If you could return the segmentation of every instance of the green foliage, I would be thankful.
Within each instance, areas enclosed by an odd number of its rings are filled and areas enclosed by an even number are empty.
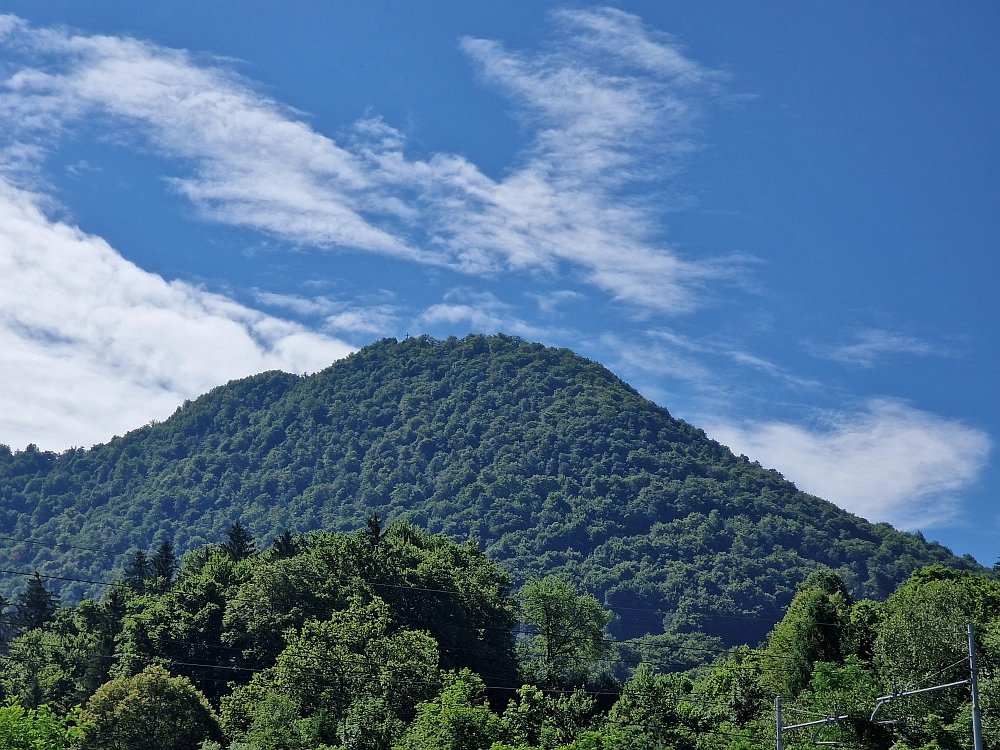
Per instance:
[[[494,562],[472,545],[458,545],[443,537],[431,535],[405,523],[396,523],[380,533],[377,545],[367,531],[352,535],[317,532],[297,541],[298,554],[291,557],[269,556],[253,565],[250,577],[232,596],[224,617],[225,641],[251,656],[256,663],[270,664],[285,645],[287,629],[301,629],[307,620],[326,620],[332,610],[345,609],[353,596],[369,602],[377,597],[388,606],[393,621],[406,629],[428,632],[436,641],[444,670],[472,666],[498,679],[513,679],[517,672],[511,634],[515,619],[516,602],[510,595],[511,581]]]
[[[21,697],[0,711],[0,735],[13,747],[78,747],[82,750],[174,749],[229,750],[670,750],[763,750],[774,745],[774,694],[782,691],[786,724],[837,714],[848,718],[821,729],[815,740],[868,750],[959,750],[968,746],[972,715],[966,686],[896,700],[880,709],[881,725],[868,719],[877,699],[895,689],[958,681],[968,674],[964,624],[976,625],[986,746],[1000,745],[1000,579],[938,568],[920,570],[885,602],[854,602],[839,576],[824,570],[809,576],[763,647],[734,647],[711,665],[684,673],[657,673],[665,664],[641,664],[625,683],[564,691],[546,670],[533,671],[550,654],[562,681],[605,655],[608,613],[561,578],[544,579],[525,585],[521,610],[525,625],[547,634],[526,651],[521,673],[538,679],[514,689],[513,673],[498,677],[477,658],[491,651],[486,633],[492,627],[507,634],[494,642],[512,653],[513,604],[509,579],[477,549],[397,522],[385,527],[375,517],[356,534],[317,533],[294,539],[292,555],[251,554],[239,560],[216,545],[183,561],[177,581],[163,592],[115,586],[103,600],[60,609],[53,619],[16,637],[0,666],[0,685]],[[784,737],[787,750],[811,747],[812,731],[794,730]],[[642,648],[679,648],[672,634],[642,641]],[[210,686],[221,705],[222,725],[197,685]],[[439,669],[465,651],[473,667]],[[170,675],[186,668],[197,682]],[[82,715],[72,707],[86,701]]]
[[[274,667],[255,675],[250,684],[237,689],[223,700],[223,717],[228,732],[254,743],[274,735],[274,727],[303,736],[313,733],[317,740],[333,743],[346,725],[357,728],[358,710],[349,711],[358,704],[379,705],[399,724],[412,718],[415,704],[434,695],[440,685],[437,677],[438,655],[436,642],[423,632],[393,629],[388,606],[377,598],[366,605],[354,600],[348,609],[335,613],[326,621],[308,620],[299,633],[288,633],[288,646],[279,654]],[[257,704],[270,705],[269,701],[279,706],[287,717],[276,723],[273,718],[278,712],[270,708],[260,709]]]
[[[692,691],[691,681],[680,675],[657,675],[648,669],[642,667],[624,687],[621,695],[609,714],[607,720],[608,728],[627,739],[626,745],[637,750],[653,750],[657,748],[670,747],[679,750],[693,750],[695,745],[692,721],[684,714],[683,699]]]
[[[192,567],[163,595],[148,594],[129,598],[117,648],[117,661],[113,672],[118,676],[132,676],[151,663],[176,664],[175,672],[190,679],[207,695],[216,698],[234,676],[232,667],[243,666],[223,639],[223,619],[229,598],[236,596],[240,585],[252,576],[253,560],[234,562],[230,556],[218,550],[212,550],[195,571]]]
[[[416,718],[399,745],[400,750],[486,750],[501,737],[502,727],[500,719],[492,712],[486,700],[485,685],[480,677],[466,668],[458,672],[445,673],[443,689],[437,697],[418,706]]]
[[[134,591],[141,593],[145,592],[152,576],[152,567],[146,553],[139,549],[133,556],[132,560],[126,569],[122,577],[122,583],[126,586]]]
[[[764,679],[768,670],[765,665],[773,661],[759,651],[743,647],[736,648],[724,659],[718,661],[696,687],[695,694],[701,709],[699,713],[714,723],[726,723],[739,727],[745,727],[769,709],[773,698]]]
[[[766,653],[772,660],[772,685],[777,693],[795,698],[809,683],[816,662],[841,663],[845,655],[841,641],[853,601],[844,584],[836,575],[828,571],[819,571],[812,574],[802,583],[785,616],[769,635]]]
[[[596,701],[580,689],[569,694],[561,693],[555,697],[547,695],[535,686],[526,685],[517,690],[517,699],[511,700],[501,718],[501,735],[509,745],[537,747],[549,750],[572,743],[585,734],[595,722]]]
[[[663,612],[691,612],[679,631],[668,621],[665,633],[704,631],[729,643],[756,643],[767,631],[713,613],[774,617],[791,600],[796,583],[823,565],[838,572],[856,597],[884,598],[915,569],[938,561],[952,568],[978,569],[939,545],[858,518],[803,493],[777,474],[733,453],[645,399],[603,367],[571,353],[500,335],[438,341],[428,338],[380,341],[306,379],[274,371],[230,383],[180,408],[174,416],[88,450],[75,449],[56,455],[37,450],[0,451],[0,535],[81,546],[146,550],[167,538],[181,554],[219,541],[237,518],[258,539],[273,539],[280,531],[344,530],[362,527],[368,518],[407,519],[458,540],[472,539],[522,582],[554,573],[576,583],[607,605],[636,608],[611,627],[620,638],[661,631]],[[0,539],[0,554],[50,574],[95,580],[121,575],[128,561],[84,550],[31,545]],[[70,600],[88,585],[68,584]],[[10,581],[5,591],[10,595],[21,582]]]
[[[0,684],[7,695],[17,695],[25,707],[34,708],[46,704],[53,708],[64,711],[84,701],[107,679],[114,648],[114,640],[120,630],[120,618],[124,614],[117,592],[113,592],[101,604],[87,599],[74,608],[59,610],[54,619],[41,627],[24,632],[10,643],[7,657],[0,665]]]
[[[971,710],[968,688],[963,686],[897,700],[880,709],[877,718],[890,724],[871,723],[870,718],[878,697],[899,690],[956,682],[968,676],[966,623],[976,625],[978,659],[984,670],[980,676],[986,747],[1000,745],[1000,683],[993,670],[1000,661],[1000,582],[992,576],[957,572],[938,566],[916,572],[908,583],[883,603],[867,601],[852,603],[844,585],[830,574],[814,576],[804,582],[784,618],[770,634],[766,649],[739,649],[717,664],[693,687],[692,714],[699,716],[704,730],[719,733],[714,740],[699,739],[699,748],[760,748],[751,738],[770,736],[773,747],[773,696],[777,692],[785,698],[786,724],[844,713],[848,719],[822,729],[816,740],[872,750],[957,750],[971,745]],[[809,747],[810,734],[802,730],[786,735],[785,748]],[[747,741],[731,736],[744,733]]]
[[[100,687],[90,699],[82,716],[92,724],[86,731],[83,746],[86,750],[196,750],[204,740],[222,740],[222,735],[218,719],[203,695],[184,677],[172,677],[161,667],[153,665],[134,677],[113,680]]]
[[[79,711],[74,711],[64,716],[59,716],[47,706],[41,706],[36,709],[25,709],[16,698],[12,698],[0,708],[0,748],[7,750],[69,750],[79,747],[87,725],[80,720]]]
[[[529,582],[521,591],[521,620],[535,630],[528,640],[529,666],[535,661],[540,679],[546,684],[564,686],[585,684],[594,664],[609,654],[610,645],[604,631],[612,617],[594,597],[588,594],[581,595],[572,584],[556,576],[550,576],[543,579]]]
[[[220,547],[222,551],[230,557],[233,561],[237,562],[252,556],[257,553],[254,537],[249,532],[238,520],[230,528],[227,532],[227,540]]]
[[[151,561],[151,571],[154,589],[158,592],[162,592],[170,587],[179,567],[173,547],[170,541],[163,541]]]
[[[269,550],[272,556],[278,559],[286,559],[291,558],[300,553],[300,542],[288,529],[284,529],[282,533],[275,537]]]

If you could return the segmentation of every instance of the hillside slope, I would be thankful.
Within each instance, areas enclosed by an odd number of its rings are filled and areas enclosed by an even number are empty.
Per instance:
[[[602,366],[571,353],[500,335],[438,341],[428,338],[380,341],[308,378],[272,372],[229,383],[184,406],[163,423],[149,425],[103,445],[60,453],[0,450],[0,552],[12,569],[99,580],[115,577],[127,560],[97,551],[15,542],[10,537],[91,548],[148,549],[169,538],[181,551],[218,540],[237,518],[265,543],[280,530],[354,529],[375,511],[382,517],[405,517],[436,532],[480,544],[520,580],[550,572],[563,572],[618,609],[617,633],[660,632],[667,611],[666,629],[696,627],[734,642],[752,640],[791,598],[795,584],[820,565],[835,568],[857,595],[883,599],[915,568],[937,561],[955,567],[976,567],[939,545],[881,524],[872,524],[798,490],[780,475],[730,451],[643,397]],[[713,615],[751,615],[762,618],[759,629],[751,621]],[[86,585],[67,584],[71,597]],[[7,591],[23,583],[10,576]]]

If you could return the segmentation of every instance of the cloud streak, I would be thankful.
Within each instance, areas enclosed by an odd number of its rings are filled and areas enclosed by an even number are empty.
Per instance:
[[[921,356],[948,354],[939,348],[913,337],[900,333],[876,329],[867,329],[857,333],[852,343],[837,347],[824,354],[828,358],[846,364],[867,368],[873,367],[882,359],[889,355],[905,354]]]
[[[369,335],[384,334],[392,331],[398,322],[397,307],[387,304],[375,304],[364,306],[344,302],[324,296],[309,297],[258,291],[255,295],[258,301],[268,307],[287,309],[303,317],[322,317],[322,327],[330,331],[351,335]]]
[[[767,466],[777,468],[803,490],[825,498],[850,511],[873,520],[888,520],[907,529],[939,525],[953,519],[959,510],[959,493],[973,484],[986,466],[992,442],[982,430],[925,412],[898,400],[872,399],[861,412],[829,414],[817,428],[777,421],[738,425],[718,422],[707,430],[711,437]]]
[[[28,50],[19,68],[3,82],[0,115],[10,137],[8,148],[48,149],[74,124],[98,116],[112,132],[134,136],[178,165],[182,173],[169,181],[211,220],[258,230],[296,244],[379,253],[484,276],[510,271],[555,274],[567,270],[619,300],[650,310],[681,312],[697,306],[705,284],[726,275],[721,263],[682,258],[662,241],[662,208],[636,197],[636,186],[655,187],[691,150],[699,102],[716,84],[716,75],[684,57],[669,36],[646,29],[637,17],[610,8],[555,12],[553,41],[542,52],[512,52],[496,41],[466,38],[460,44],[486,82],[513,98],[533,136],[517,167],[501,180],[490,179],[465,158],[444,152],[423,160],[407,158],[403,135],[377,118],[359,121],[341,144],[314,130],[297,114],[264,95],[220,63],[197,60],[191,54],[132,39],[34,28],[6,16],[8,54]]]

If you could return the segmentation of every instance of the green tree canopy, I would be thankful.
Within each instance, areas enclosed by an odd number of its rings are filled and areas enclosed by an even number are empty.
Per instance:
[[[204,740],[223,740],[219,721],[206,699],[185,677],[173,677],[162,667],[153,665],[134,677],[111,680],[99,688],[89,700],[81,717],[92,724],[87,728],[83,747],[87,750],[197,750]]]
[[[444,674],[444,686],[437,697],[418,706],[416,718],[399,745],[399,750],[486,750],[502,736],[502,721],[492,712],[486,699],[485,686],[482,679],[468,669]]]
[[[329,744],[334,742],[353,704],[376,702],[399,720],[409,720],[417,703],[434,695],[439,687],[437,644],[425,633],[393,628],[389,607],[378,598],[366,604],[355,601],[344,611],[335,612],[329,619],[307,621],[300,632],[288,635],[288,645],[279,655],[274,667],[254,676],[252,682],[223,700],[223,715],[228,730],[250,740],[262,733],[261,721],[269,723],[268,715],[257,710],[257,705],[276,696],[294,709],[296,718],[315,724],[318,737]]]
[[[609,654],[610,647],[605,630],[612,617],[592,595],[579,593],[570,582],[555,576],[549,576],[543,579],[530,582],[521,591],[521,620],[534,631],[529,640],[528,648],[537,663],[545,682],[554,685],[572,685],[585,683],[590,670],[595,663]]]
[[[151,561],[151,574],[157,590],[162,591],[170,586],[179,567],[173,546],[168,539],[161,543]]]

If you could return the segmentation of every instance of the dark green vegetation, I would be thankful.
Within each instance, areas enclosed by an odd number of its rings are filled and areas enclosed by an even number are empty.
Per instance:
[[[371,514],[405,519],[458,540],[472,539],[519,581],[555,572],[590,592],[619,615],[611,631],[625,637],[665,631],[682,640],[701,630],[728,643],[757,643],[809,572],[825,566],[838,572],[854,596],[883,599],[917,567],[938,562],[957,569],[976,569],[974,562],[955,558],[946,548],[880,524],[873,525],[803,492],[777,474],[733,453],[645,399],[603,367],[571,353],[504,336],[380,341],[308,378],[271,372],[227,384],[184,406],[164,423],[149,425],[103,445],[61,453],[0,451],[0,554],[10,569],[92,580],[108,580],[121,574],[131,556],[18,542],[23,539],[98,549],[155,551],[168,540],[180,554],[217,539],[238,519],[257,537],[270,538],[282,530],[355,529]],[[93,586],[63,582],[66,601],[99,591]],[[758,621],[712,615],[757,615]],[[20,579],[9,578],[5,591],[13,592]]]
[[[683,647],[711,654],[713,663],[685,671],[646,640],[610,639],[604,629],[611,616],[593,596],[554,576],[531,581],[514,594],[509,576],[479,550],[399,521],[385,529],[374,519],[354,534],[281,535],[262,554],[242,527],[233,526],[225,542],[186,554],[175,577],[131,566],[129,576],[100,598],[52,611],[35,586],[25,587],[17,598],[20,619],[0,653],[0,747],[13,750],[671,750],[764,750],[775,746],[774,695],[784,696],[786,724],[835,713],[847,716],[815,739],[867,750],[958,750],[970,747],[971,719],[968,687],[900,700],[882,710],[883,725],[869,720],[877,698],[896,686],[921,687],[967,677],[965,623],[976,625],[986,747],[1000,744],[1000,586],[995,574],[956,571],[938,565],[922,569],[884,602],[855,601],[840,578],[830,570],[816,570],[800,586],[785,614],[760,648]],[[812,733],[797,731],[785,736],[788,750],[811,748]]]

